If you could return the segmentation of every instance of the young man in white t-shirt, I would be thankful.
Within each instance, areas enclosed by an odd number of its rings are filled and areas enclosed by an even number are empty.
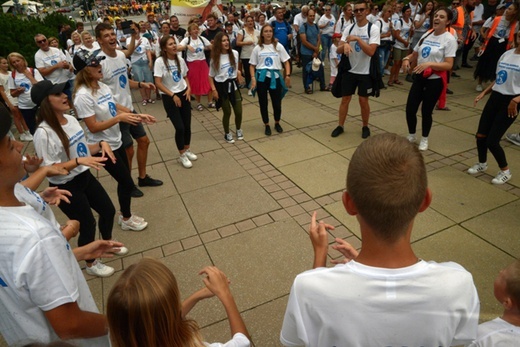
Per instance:
[[[490,321],[480,324],[478,328],[478,338],[470,344],[469,347],[501,347],[518,346],[520,339],[520,259],[517,260],[502,270],[501,270],[494,283],[494,293],[495,297],[504,308],[502,316]]]
[[[96,38],[101,48],[101,52],[97,55],[106,57],[101,63],[103,75],[102,82],[109,86],[116,102],[125,108],[125,112],[135,112],[132,102],[132,95],[130,89],[139,89],[143,88],[155,90],[155,86],[153,83],[139,82],[134,81],[128,78],[126,60],[134,51],[136,38],[139,39],[139,33],[134,24],[131,26],[134,31],[128,43],[128,50],[122,51],[117,49],[117,38],[114,29],[108,24],[100,23],[95,29]],[[148,150],[150,141],[142,124],[132,125],[122,123],[121,126],[123,145],[126,151],[129,162],[129,166],[131,171],[134,152],[132,137],[137,143],[138,185],[141,187],[146,186],[155,187],[164,184],[160,180],[151,178],[147,173],[146,167]],[[142,197],[144,194],[135,185],[132,191],[132,197]]]
[[[361,108],[362,126],[362,138],[366,138],[370,136],[370,130],[368,126],[370,110],[368,98],[373,91],[372,81],[370,75],[370,61],[380,43],[380,32],[378,27],[374,25],[370,25],[366,18],[369,13],[369,7],[367,2],[360,0],[355,3],[353,12],[356,18],[356,23],[346,27],[336,52],[346,55],[345,59],[349,59],[351,68],[343,77],[341,86],[342,92],[342,98],[339,110],[339,123],[330,136],[336,137],[343,133],[350,102],[355,91],[358,90],[359,102]],[[369,34],[368,30],[369,26],[371,27]]]
[[[337,238],[333,248],[345,255],[345,260],[333,268],[326,268],[329,235],[327,230],[335,227],[316,221],[316,212],[312,217],[309,231],[314,250],[314,269],[297,276],[291,289],[280,338],[284,346],[449,346],[468,343],[476,336],[479,310],[479,299],[470,273],[454,262],[440,263],[421,260],[413,251],[410,241],[415,216],[429,207],[432,195],[427,186],[427,174],[423,158],[419,150],[404,137],[388,133],[375,136],[361,144],[352,156],[347,175],[347,188],[342,200],[348,214],[357,218],[361,230],[362,246],[359,253],[344,240]]]

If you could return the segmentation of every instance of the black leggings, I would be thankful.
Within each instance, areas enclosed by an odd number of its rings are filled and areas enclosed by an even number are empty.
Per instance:
[[[130,173],[128,160],[125,149],[121,146],[116,150],[112,150],[116,159],[115,164],[109,159],[104,162],[106,171],[118,182],[117,193],[121,212],[124,218],[131,218],[131,193],[134,186],[134,183]],[[93,156],[100,157],[102,153],[99,153]]]
[[[406,107],[406,117],[409,133],[414,134],[416,133],[417,119],[417,112],[422,101],[422,106],[421,110],[422,116],[422,137],[428,137],[432,126],[432,116],[433,110],[441,94],[443,87],[443,83],[442,78],[430,79],[423,78],[422,75],[416,75],[408,96]]]
[[[98,225],[101,236],[104,240],[108,240],[112,239],[112,230],[115,212],[115,208],[110,198],[104,188],[94,176],[87,170],[66,183],[57,185],[51,183],[50,186],[56,186],[60,189],[68,190],[73,195],[69,198],[70,204],[64,202],[60,203],[59,208],[70,219],[78,220],[80,224],[78,243],[80,247],[88,244],[94,241],[96,237],[96,222],[92,210],[93,208],[99,215]],[[86,261],[93,262],[94,258]]]
[[[36,117],[37,109],[36,107],[32,109],[19,109],[31,134],[34,135],[36,128]]]
[[[184,150],[185,146],[189,146],[191,141],[191,105],[189,100],[186,100],[185,90],[175,94],[181,99],[181,108],[177,107],[172,97],[164,96],[162,99],[164,108],[168,117],[172,123],[176,131],[175,134],[175,140],[178,151]]]
[[[501,169],[506,168],[508,165],[503,148],[499,145],[502,137],[517,117],[509,117],[507,112],[510,101],[518,95],[504,95],[493,90],[482,112],[478,127],[476,140],[479,160],[480,163],[485,163],[487,160],[487,148],[491,152]],[[517,104],[517,112],[520,108]]]
[[[244,71],[244,74],[246,85],[249,88],[251,80],[251,79],[250,68],[249,70],[250,65],[249,63],[250,59],[241,59]]]
[[[259,101],[261,114],[264,124],[269,124],[268,107],[268,92],[270,94],[275,122],[279,122],[281,118],[282,87],[280,81],[276,80],[276,89],[270,89],[271,78],[266,77],[264,82],[257,81],[257,85],[256,85]]]

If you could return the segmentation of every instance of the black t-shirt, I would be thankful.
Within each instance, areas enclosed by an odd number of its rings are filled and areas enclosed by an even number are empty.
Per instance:
[[[205,38],[209,41],[213,41],[218,32],[223,32],[225,31],[218,27],[214,29],[213,30],[208,28],[202,32],[201,36]]]
[[[178,42],[181,42],[183,38],[184,38],[186,33],[186,29],[179,27],[178,29],[174,31],[174,30],[170,28],[170,35],[175,35],[178,40]]]
[[[483,19],[486,20],[495,14],[496,8],[498,6],[498,2],[497,0],[497,4],[494,5],[484,4],[484,8]]]

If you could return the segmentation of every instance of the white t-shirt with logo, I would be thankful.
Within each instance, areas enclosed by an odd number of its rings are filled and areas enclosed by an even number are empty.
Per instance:
[[[116,116],[117,114],[116,102],[113,97],[109,87],[103,83],[99,81],[99,89],[93,94],[93,90],[82,85],[76,93],[74,100],[74,104],[76,107],[78,118],[88,118],[95,115],[97,121],[106,121]],[[112,150],[116,150],[120,148],[122,144],[119,124],[117,123],[111,127],[95,133],[90,132],[88,128],[86,130],[87,143],[91,144],[95,144],[102,140],[106,141],[110,146]]]
[[[497,65],[495,85],[491,89],[504,95],[520,95],[520,54],[515,54],[515,50],[514,48],[505,52],[500,58]]]
[[[8,71],[7,74],[0,73],[0,84],[4,87],[4,91],[8,99],[11,103],[12,105],[17,106],[18,104],[18,98],[16,97],[12,97],[10,93],[10,91],[8,85],[9,76],[11,76],[11,71]]]
[[[441,63],[445,61],[445,58],[451,57],[455,57],[457,48],[457,41],[451,33],[447,32],[437,36],[434,33],[430,32],[424,34],[421,38],[419,42],[422,40],[421,45],[417,44],[414,49],[414,51],[418,52],[418,64],[429,62]],[[442,78],[437,74],[433,74],[428,79]]]
[[[282,70],[282,63],[283,63],[290,59],[290,57],[283,46],[283,45],[277,43],[276,48],[271,44],[264,44],[263,47],[258,45],[254,48],[250,58],[250,65],[256,66],[256,69],[278,70]],[[266,76],[271,78],[271,73],[268,71]]]
[[[382,19],[378,19],[372,24],[377,25],[377,26],[380,32],[380,36],[383,34],[387,34],[390,30],[390,21],[386,22]],[[390,35],[390,36],[382,38],[381,36],[380,41],[392,41],[393,39],[392,35]],[[382,29],[381,27],[382,24]]]
[[[140,39],[135,42],[135,47],[134,51],[130,57],[132,64],[139,61],[140,60],[147,62],[148,62],[148,60],[147,51],[151,51],[151,46],[148,39],[140,35]],[[126,43],[128,45],[126,46],[130,45],[132,38],[128,38]]]
[[[101,81],[105,84],[109,86],[113,96],[117,103],[131,110],[134,110],[128,76],[127,69],[127,60],[125,54],[119,50],[116,50],[116,57],[110,57],[101,51],[97,56],[104,56],[107,58],[101,61],[103,77]]]
[[[205,60],[204,48],[211,44],[205,37],[199,36],[198,38],[194,39],[190,37],[185,37],[180,43],[181,46],[187,46],[189,41],[189,45],[195,49],[195,52],[193,52],[187,48],[185,49],[187,50],[186,61],[189,62]]]
[[[11,73],[8,78],[8,87],[11,91],[19,87],[22,87],[26,90],[18,96],[18,107],[21,109],[31,109],[37,106],[32,101],[30,94],[32,86],[32,84],[30,80],[24,74],[14,71],[14,80]],[[37,69],[33,69],[34,79],[38,82],[43,80],[43,77]]]
[[[18,207],[0,207],[0,260],[0,276],[1,282],[0,299],[2,310],[0,317],[0,331],[8,345],[20,346],[35,341],[47,343],[60,340],[43,313],[76,301],[81,310],[95,313],[99,313],[88,286],[70,246],[61,232],[54,223],[42,216],[29,205]],[[108,335],[99,338],[75,340],[68,341],[76,346],[109,346]]]
[[[348,56],[351,66],[350,72],[356,74],[365,75],[369,75],[370,67],[370,61],[371,57],[366,54],[361,48],[361,47],[357,41],[348,42],[352,49],[352,51]],[[380,44],[380,28],[375,25],[371,25],[370,38],[368,34],[368,30],[369,23],[360,28],[357,23],[346,27],[342,35],[341,41],[346,42],[348,36],[357,36],[359,37],[368,44]]]
[[[59,49],[53,47],[49,47],[49,50],[45,52],[40,49],[35,53],[35,64],[36,68],[47,68],[55,65],[62,61],[67,61],[65,54]],[[55,70],[51,73],[46,76],[46,79],[49,80],[55,84],[66,82],[69,80],[69,70],[67,69],[60,68]]]
[[[188,68],[183,58],[178,58],[180,65],[180,72],[175,61],[168,59],[168,66],[164,65],[164,60],[162,57],[155,60],[154,73],[154,77],[162,77],[162,84],[168,89],[174,93],[178,93],[183,91],[187,88],[187,84],[185,78],[187,76]],[[158,89],[161,94],[166,94],[161,91]]]
[[[396,21],[394,25],[394,30],[397,31],[399,30],[399,36],[406,41],[410,42],[411,40],[410,34],[411,30],[411,26],[414,24],[410,18],[407,23],[404,19],[399,19],[401,20]],[[408,48],[401,42],[396,39],[396,42],[393,47],[403,50],[407,50]]]
[[[52,225],[59,229],[60,226],[55,217],[49,204],[47,204],[40,194],[26,187],[20,183],[16,183],[14,190],[15,195],[18,200],[27,204],[31,206],[35,211],[46,219],[50,221]]]
[[[500,21],[493,35],[493,37],[498,38],[504,38],[507,40],[509,39],[511,28],[511,24],[506,18],[506,16],[502,16]],[[519,25],[516,25],[515,31],[518,32],[519,28]]]
[[[471,274],[458,264],[451,262],[443,263],[421,261],[408,267],[393,269],[373,267],[353,261],[330,268],[320,268],[304,272],[297,276],[292,286],[283,323],[280,340],[284,346],[347,346],[351,347],[384,346],[448,346],[469,343],[476,337],[479,313],[479,299]]]
[[[42,165],[49,166],[58,163],[64,163],[74,158],[89,157],[90,153],[86,140],[85,134],[83,129],[75,118],[65,114],[64,116],[68,122],[61,126],[69,139],[69,146],[70,158],[67,155],[61,141],[55,131],[44,121],[38,127],[34,135],[34,143],[36,151],[39,157],[43,159]],[[64,175],[48,177],[49,182],[59,185],[69,182],[78,175],[89,169],[87,166],[79,165],[70,171],[69,175]]]
[[[415,29],[415,33],[424,33],[430,29],[431,27],[430,19],[429,15],[427,18],[425,13],[421,14],[417,14],[414,19],[414,22],[418,22],[422,21],[425,16],[426,18],[422,24],[421,27]]]
[[[224,82],[229,79],[237,79],[237,69],[239,60],[237,51],[233,50],[233,54],[235,58],[235,66],[231,66],[228,54],[221,54],[220,59],[220,67],[218,71],[215,70],[213,64],[213,59],[210,63],[210,70],[209,75],[214,78],[215,82]]]
[[[497,318],[493,320],[483,323],[478,326],[478,336],[476,340],[471,343],[468,347],[507,347],[518,346],[520,339],[520,327],[509,323],[500,318]]]
[[[320,29],[320,31],[322,35],[324,34],[331,35],[334,33],[334,29],[336,21],[333,15],[330,19],[325,16],[327,15],[322,15],[324,16],[321,16],[318,22],[318,26],[323,26],[321,25],[328,24],[324,28]]]

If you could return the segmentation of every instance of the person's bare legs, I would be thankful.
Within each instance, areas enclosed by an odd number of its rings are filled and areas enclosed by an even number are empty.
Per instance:
[[[137,155],[138,173],[140,179],[145,178],[146,174],[147,155],[150,142],[149,138],[146,135],[136,139],[137,143]],[[131,167],[131,162],[130,164],[130,169]]]
[[[362,125],[364,126],[368,126],[370,112],[369,99],[367,96],[359,96],[359,102],[361,109]]]
[[[339,109],[339,125],[343,127],[345,123],[347,117],[349,106],[352,96],[350,95],[351,96],[346,96],[342,97],[341,103]]]

